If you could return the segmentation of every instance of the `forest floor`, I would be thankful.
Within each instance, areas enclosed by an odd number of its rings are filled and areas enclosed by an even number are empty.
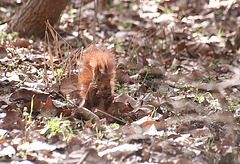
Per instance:
[[[210,163],[227,164],[240,163],[240,56],[238,51],[240,40],[240,32],[237,27],[240,26],[240,2],[235,0],[228,1],[200,0],[187,1],[161,0],[143,0],[138,2],[113,0],[111,4],[97,14],[96,31],[93,30],[94,14],[94,6],[92,2],[84,4],[74,0],[65,10],[59,22],[54,27],[58,33],[58,41],[33,38],[21,38],[15,33],[5,33],[6,23],[0,24],[0,163],[8,162],[51,163],[163,163],[171,164],[179,163]],[[100,115],[100,119],[94,120],[83,112],[78,112],[78,92],[77,81],[78,71],[76,59],[80,59],[79,52],[91,43],[95,34],[97,46],[114,47],[117,63],[117,72],[114,102],[119,104],[113,117]],[[0,22],[12,17],[17,7],[21,5],[12,0],[3,0],[7,3],[0,3]],[[47,32],[49,37],[56,34],[50,27]]]

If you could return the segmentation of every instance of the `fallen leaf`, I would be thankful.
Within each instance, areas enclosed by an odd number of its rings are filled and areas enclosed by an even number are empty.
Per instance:
[[[211,50],[212,51],[208,44],[204,43],[189,43],[191,44],[186,44],[186,48],[189,54],[193,57],[208,56],[208,54]]]
[[[39,113],[43,107],[44,105],[44,103],[39,99],[34,98],[33,101],[32,103],[32,101],[30,102],[24,103],[20,109],[21,109],[21,112],[23,112],[26,107],[28,113],[30,113],[31,111],[35,113]],[[31,110],[31,103],[33,106],[33,107]]]
[[[25,99],[23,100],[31,101],[31,100],[33,96],[34,95],[35,95],[34,97],[35,99],[39,99],[44,102],[46,101],[48,96],[49,96],[49,93],[43,92],[39,90],[30,88],[29,88],[22,87],[17,90],[10,96],[10,100],[13,101],[20,100]]]
[[[153,125],[155,126],[157,130],[165,130],[166,128],[165,129],[164,119],[160,119],[162,120],[160,122],[156,121],[147,121],[145,122],[141,125],[143,129],[144,128],[149,127]]]
[[[130,83],[128,84],[132,83],[132,82],[127,72],[117,67],[116,72],[116,78],[119,82],[121,84],[126,83]]]
[[[70,93],[75,91],[78,90],[78,79],[77,75],[73,75],[69,76],[65,77],[67,78],[62,79],[60,87],[60,92],[64,94],[65,95],[70,94]]]
[[[8,55],[5,47],[1,45],[0,46],[0,59],[2,59]]]
[[[98,153],[99,156],[102,157],[105,155],[109,155],[115,158],[125,157],[139,150],[140,149],[142,149],[142,146],[139,144],[124,144],[122,145],[108,149],[105,150]]]
[[[9,44],[13,45],[14,47],[18,47],[23,48],[21,47],[27,48],[30,44],[29,40],[24,38],[20,39],[19,38]]]
[[[47,98],[47,100],[41,111],[41,114],[44,116],[49,116],[47,117],[52,116],[56,116],[61,110],[62,112],[62,108],[57,108],[54,104],[50,96]]]

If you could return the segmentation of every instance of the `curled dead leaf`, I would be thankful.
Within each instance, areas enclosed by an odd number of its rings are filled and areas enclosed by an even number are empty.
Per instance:
[[[15,40],[16,41],[11,42],[11,45],[15,46],[13,47],[18,47],[23,48],[21,47],[27,48],[30,44],[29,40],[27,39],[23,39],[25,38],[19,39],[19,38]]]
[[[6,115],[3,120],[3,121],[0,126],[0,128],[5,129],[9,131],[13,131],[11,130],[16,129],[23,130],[25,126],[24,123],[19,115],[19,113],[15,111],[11,110],[13,111],[8,111]]]
[[[49,116],[47,117],[52,116],[56,116],[58,112],[62,109],[57,108],[54,104],[50,96],[47,98],[47,100],[41,111],[41,114],[44,116]]]
[[[75,91],[78,90],[78,79],[77,75],[70,75],[72,76],[68,76],[61,81],[60,88],[60,92],[64,94],[65,95]]]
[[[116,71],[116,78],[119,82],[120,84],[127,83],[132,83],[132,82],[128,74],[128,73],[123,70],[119,68],[117,68]]]
[[[21,100],[23,99],[29,101],[32,99],[33,95],[35,95],[34,97],[35,99],[39,99],[44,102],[46,101],[48,96],[49,96],[49,93],[43,92],[39,90],[30,88],[29,88],[22,87],[17,90],[10,96],[10,100],[12,101]]]
[[[126,104],[130,104],[132,108],[136,108],[140,106],[139,102],[135,100],[131,97],[126,94],[122,93],[124,94],[120,94],[120,95],[116,97],[114,101],[117,102],[121,102]]]
[[[142,146],[139,144],[129,144],[125,143],[127,144],[120,145],[116,147],[107,149],[98,153],[101,157],[105,155],[109,155],[108,154],[112,156],[112,157],[116,157],[120,158],[121,157],[125,157],[139,150],[140,149],[142,149]]]
[[[192,57],[207,56],[209,55],[207,54],[211,51],[212,51],[208,44],[204,43],[189,43],[191,44],[187,44],[186,47],[186,48],[188,52]]]
[[[44,103],[39,99],[33,99],[33,103],[31,102],[27,102],[22,105],[21,110],[23,113],[25,107],[30,114],[31,111],[31,104],[33,104],[33,107],[32,112],[36,113],[40,112],[42,108],[44,105]]]
[[[5,47],[1,45],[0,46],[0,59],[2,59],[8,55]]]
[[[127,113],[131,111],[132,109],[133,108],[129,108],[128,105],[124,104],[126,103],[120,102],[113,102],[109,108],[108,111],[108,113],[112,114],[112,115],[117,117],[122,115],[123,113]]]
[[[156,129],[160,131],[161,130],[165,130],[166,129],[165,124],[163,119],[161,119],[160,122],[156,121],[148,121],[144,122],[141,126],[143,127],[141,128],[151,127],[149,126],[155,125]]]

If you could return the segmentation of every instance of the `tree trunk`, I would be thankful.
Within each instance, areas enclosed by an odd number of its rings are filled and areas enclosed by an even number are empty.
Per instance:
[[[29,37],[33,35],[36,37],[43,37],[45,32],[46,26],[45,22],[48,20],[52,26],[57,22],[59,18],[61,13],[64,9],[69,1],[70,0],[28,0],[28,1],[14,16],[11,20],[9,24],[10,29],[8,30],[12,32],[13,31],[17,32],[21,35],[19,36],[25,36]]]

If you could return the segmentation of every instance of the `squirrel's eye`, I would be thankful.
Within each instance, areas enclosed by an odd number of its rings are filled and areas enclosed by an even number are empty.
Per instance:
[[[100,82],[100,79],[98,77],[97,81]]]

